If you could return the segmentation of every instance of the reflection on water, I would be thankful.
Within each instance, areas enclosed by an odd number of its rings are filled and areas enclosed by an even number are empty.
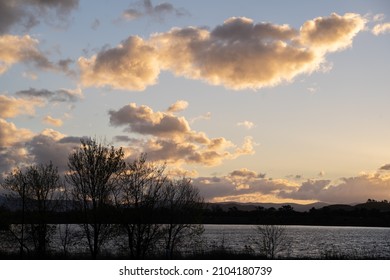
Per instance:
[[[341,257],[345,256],[359,258],[381,258],[390,259],[390,228],[354,227],[304,226],[286,226],[285,232],[285,236],[286,245],[281,255],[285,257],[298,258],[313,258],[336,257]],[[255,250],[258,250],[255,243],[256,239],[256,233],[253,225],[205,225],[204,239],[211,241],[211,244],[219,246],[223,243],[224,248],[236,251],[241,251],[245,249],[245,246],[249,246]]]
[[[390,259],[390,228],[364,227],[341,227],[319,226],[285,226],[285,233],[283,250],[279,253],[278,257],[289,258],[311,258],[315,259],[332,258],[344,258],[361,259],[365,258],[382,259]],[[199,250],[206,252],[215,249],[223,249],[238,253],[247,252],[259,254],[260,252],[257,243],[255,226],[251,225],[204,225],[205,230],[200,243],[192,244],[186,244],[186,248],[180,248],[183,254],[192,254]],[[72,232],[77,235],[79,233],[80,237],[74,240],[73,245],[68,248],[71,254],[88,253],[86,241],[81,235],[81,228],[77,225],[72,225]],[[14,252],[18,250],[19,246],[11,236],[5,232],[0,231],[0,252]],[[110,241],[104,249],[114,254],[120,250],[117,240],[123,240],[123,236]],[[58,251],[62,250],[60,237],[58,231],[54,236],[51,246],[51,250]],[[61,229],[64,225],[60,225],[57,229]]]

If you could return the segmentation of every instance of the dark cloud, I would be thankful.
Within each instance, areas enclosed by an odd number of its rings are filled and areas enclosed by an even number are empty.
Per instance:
[[[129,126],[129,131],[135,132],[141,134],[157,136],[173,136],[183,134],[190,133],[190,128],[187,121],[183,118],[181,118],[165,113],[155,112],[146,106],[137,106],[134,102],[128,105],[123,107],[117,111],[111,110],[109,111],[110,119],[110,124],[114,126]]]
[[[114,137],[113,140],[115,142],[130,142],[134,139],[126,135],[118,135]]]
[[[31,157],[32,162],[37,163],[47,163],[51,160],[55,166],[57,166],[60,172],[64,172],[67,170],[68,156],[74,149],[80,145],[80,138],[74,137],[68,137],[56,131],[50,129],[46,129],[41,133],[33,137],[30,141],[26,142],[26,147]]]
[[[60,172],[63,172],[67,170],[68,155],[72,152],[74,148],[80,146],[80,137],[66,136],[57,131],[50,129],[46,129],[38,134],[34,134],[31,130],[16,127],[13,123],[8,122],[0,118],[0,177],[14,168],[20,166],[39,163],[47,163],[51,160],[54,165],[58,167]]]
[[[80,144],[81,139],[85,139],[88,137],[79,137],[71,136],[67,136],[65,137],[64,137],[59,140],[58,141],[59,144]]]
[[[381,165],[380,170],[386,171],[390,171],[390,164],[386,164],[382,166]]]
[[[59,21],[64,22],[71,11],[78,7],[79,0],[2,0],[0,3],[0,35],[10,31],[9,30],[15,26],[20,26],[25,29],[29,29],[38,24],[43,19],[48,22],[58,23]],[[51,15],[53,12],[55,16]]]
[[[170,15],[180,16],[189,15],[187,11],[181,8],[175,8],[171,3],[165,2],[158,4],[154,6],[150,0],[143,0],[132,4],[131,6],[122,13],[122,18],[129,20],[134,20],[146,16],[148,16],[160,21],[164,20],[165,16]]]
[[[46,89],[42,89],[38,90],[38,89],[31,88],[29,89],[16,92],[16,96],[21,96],[27,98],[39,98],[44,99],[50,102],[75,102],[79,101],[82,97],[82,94],[80,90],[74,90],[62,89],[54,91],[51,91]]]
[[[253,171],[249,170],[245,168],[242,168],[238,170],[235,170],[229,173],[229,176],[232,177],[245,178],[250,179],[261,178],[265,178],[266,174],[264,173],[257,173]]]

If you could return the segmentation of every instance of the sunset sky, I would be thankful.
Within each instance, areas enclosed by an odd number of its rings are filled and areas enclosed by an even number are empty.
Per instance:
[[[309,202],[348,203],[363,202],[370,198],[381,200],[390,198],[390,1],[251,1],[215,0],[211,1],[87,0],[11,0],[0,2],[0,173],[4,175],[18,165],[53,161],[62,173],[66,170],[67,156],[84,136],[103,139],[117,147],[123,146],[129,161],[145,151],[149,160],[166,162],[171,175],[191,177],[207,201],[276,202]]]

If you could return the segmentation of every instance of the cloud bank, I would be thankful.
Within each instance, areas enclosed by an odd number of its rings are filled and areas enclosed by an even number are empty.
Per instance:
[[[388,173],[384,174],[380,172],[376,172],[364,174],[354,177],[342,178],[335,183],[330,180],[309,179],[301,183],[296,182],[283,179],[274,179],[266,178],[265,174],[258,173],[245,169],[231,171],[228,175],[219,177],[198,177],[193,180],[194,185],[198,187],[206,200],[215,202],[228,201],[254,202],[297,201],[311,203],[309,202],[320,201],[330,203],[355,203],[364,202],[370,198],[378,200],[390,199],[390,177]]]
[[[259,89],[265,87],[275,86],[283,82],[290,82],[298,75],[320,70],[326,59],[328,53],[342,50],[351,46],[354,37],[365,28],[366,20],[362,15],[349,13],[342,16],[334,13],[327,17],[321,17],[305,22],[299,30],[293,28],[287,25],[280,25],[268,23],[255,23],[250,19],[242,17],[233,17],[211,30],[197,27],[174,28],[167,32],[154,34],[146,40],[136,36],[129,37],[118,46],[113,48],[103,50],[90,58],[81,57],[78,62],[81,72],[81,81],[84,86],[93,86],[98,87],[107,86],[118,89],[131,90],[142,90],[156,83],[161,70],[171,71],[178,76],[183,76],[190,79],[201,80],[213,85],[221,85],[227,88],[238,90],[243,89]]]

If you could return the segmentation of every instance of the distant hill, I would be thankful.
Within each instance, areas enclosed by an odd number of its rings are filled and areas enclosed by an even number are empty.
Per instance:
[[[353,211],[357,209],[364,209],[371,210],[375,209],[381,212],[390,212],[390,203],[386,202],[373,201],[369,201],[369,202],[353,204],[328,204],[323,202],[319,202],[308,204],[286,203],[247,203],[233,202],[211,203],[206,203],[206,207],[209,209],[213,209],[215,207],[221,207],[219,208],[226,212],[231,209],[235,208],[240,211],[255,211],[258,207],[262,207],[266,209],[273,208],[277,210],[283,206],[290,205],[294,211],[299,212],[306,212],[313,208],[318,209],[327,209],[331,211],[335,211],[339,210],[346,211]],[[0,207],[2,206],[7,208],[12,211],[20,209],[21,205],[21,201],[17,199],[11,200],[7,199],[5,196],[0,194]],[[57,209],[63,209],[63,203],[57,203]]]
[[[278,209],[283,206],[288,205],[290,205],[295,211],[299,212],[303,212],[308,211],[314,207],[314,208],[319,209],[323,207],[329,205],[326,203],[320,202],[308,204],[286,203],[248,203],[228,202],[224,202],[222,203],[208,203],[208,208],[219,206],[223,211],[227,211],[231,208],[235,207],[238,209],[236,210],[245,211],[251,211],[256,210],[257,207],[263,207],[267,209],[273,207],[273,208]]]

